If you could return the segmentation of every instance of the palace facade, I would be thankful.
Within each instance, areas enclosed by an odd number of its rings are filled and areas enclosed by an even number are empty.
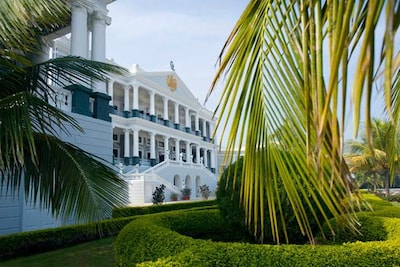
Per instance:
[[[145,71],[137,65],[133,65],[128,74],[123,76],[110,74],[107,82],[95,82],[89,87],[74,83],[62,88],[54,85],[55,99],[54,105],[73,116],[84,129],[84,133],[73,132],[68,136],[62,138],[105,160],[128,182],[130,205],[142,205],[150,202],[156,186],[165,185],[166,201],[169,201],[171,194],[182,195],[181,190],[185,188],[191,188],[191,199],[200,198],[199,186],[206,184],[214,193],[217,185],[217,173],[219,169],[217,161],[217,142],[212,137],[216,122],[213,113],[200,104],[174,70],[154,72]],[[111,18],[107,16],[107,6],[114,0],[86,0],[85,5],[80,5],[72,0],[71,23],[66,27],[45,37],[48,46],[43,49],[42,60],[70,55],[74,55],[98,61],[113,63],[105,58],[106,26],[111,24]],[[54,219],[47,211],[40,210],[38,206],[26,200],[22,192],[17,196],[6,195],[3,187],[0,198],[0,234],[4,234],[58,226],[71,223]]]

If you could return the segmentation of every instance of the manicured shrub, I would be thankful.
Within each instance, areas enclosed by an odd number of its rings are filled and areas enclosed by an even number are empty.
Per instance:
[[[378,241],[382,240],[393,239],[392,237],[398,235],[400,236],[400,218],[400,208],[392,206],[389,202],[371,194],[362,196],[372,205],[368,205],[371,209],[357,213],[357,232],[354,231],[348,228],[339,227],[337,226],[344,223],[344,217],[338,221],[335,219],[331,219],[330,222],[335,231],[335,235],[329,232],[326,223],[323,227],[325,231],[327,239],[336,243],[363,241]]]
[[[113,236],[117,235],[122,228],[131,221],[138,217],[132,216],[128,217],[120,217],[101,222],[96,226],[80,225],[76,225],[26,232],[8,235],[0,236],[0,259],[5,259],[22,256],[26,256],[48,251],[59,249],[69,246],[95,240],[104,237]],[[133,209],[132,214],[140,214],[162,212],[162,211],[184,209],[215,209],[216,200],[208,201],[190,202],[182,204],[170,205],[163,205],[159,207],[167,207],[162,209],[152,208],[157,206],[131,208],[125,208],[128,210]]]
[[[220,179],[218,188],[216,193],[218,205],[221,211],[222,216],[234,227],[242,227],[248,229],[245,225],[245,216],[244,211],[240,204],[240,196],[243,162],[243,158],[240,158],[239,160],[228,167],[224,172]],[[302,234],[298,225],[296,217],[283,185],[278,183],[279,196],[289,241],[292,243],[304,243],[308,241],[307,237]],[[315,211],[317,217],[322,217],[321,213],[315,204],[311,196],[308,200],[312,203],[312,207],[307,206],[305,198],[303,201],[305,211],[309,214],[308,218],[310,225],[314,233],[316,233],[320,230],[315,218],[312,214],[311,209]],[[264,204],[264,225],[265,229],[264,238],[264,243],[274,243],[269,215],[269,211],[267,203],[267,198],[265,195]],[[279,223],[278,228],[280,240],[285,240],[282,223]],[[236,182],[233,188],[233,177],[236,171]],[[249,231],[251,236],[254,236],[251,228]],[[331,214],[324,209],[328,216]],[[303,187],[304,192],[308,190]],[[282,151],[282,153],[288,153],[283,151]]]
[[[201,267],[216,266],[286,266],[290,267],[327,266],[394,266],[400,262],[397,257],[400,255],[399,251],[389,245],[371,244],[360,243],[355,246],[351,245],[337,246],[325,246],[313,247],[309,245],[300,246],[290,245],[275,246],[267,245],[212,243],[208,242],[199,247],[192,247],[180,253],[174,257],[170,257],[151,262],[142,263],[140,266],[167,266],[172,263],[176,266],[197,266]],[[394,254],[386,254],[385,252]]]
[[[127,207],[115,209],[113,211],[113,218],[126,217],[155,213],[169,211],[184,209],[190,209],[196,207],[208,207],[217,205],[216,200],[207,200],[205,201],[182,202],[169,204],[139,207]]]
[[[212,230],[214,223],[216,229],[227,227],[222,218],[218,219],[218,212],[214,210],[201,211],[180,211],[143,216],[127,225],[120,233],[115,244],[117,264],[121,266],[237,266],[328,266],[400,266],[400,219],[394,218],[383,218],[383,226],[386,232],[386,241],[360,242],[348,243],[341,245],[319,245],[315,246],[307,245],[260,245],[245,243],[235,243],[213,242],[209,240],[199,240],[181,234],[186,232],[193,234]],[[373,225],[370,227],[383,227]]]
[[[152,200],[153,204],[158,205],[163,203],[165,198],[165,188],[166,188],[164,184],[161,184],[158,188],[157,186],[155,190],[152,194]]]
[[[383,199],[375,195],[367,193],[363,193],[362,196],[364,200],[368,203],[368,205],[364,205],[364,209],[362,210],[376,210],[374,211],[387,207],[392,207],[393,205],[389,202],[387,200],[383,200]]]
[[[116,257],[117,264],[120,266],[134,266],[134,264],[149,260],[156,260],[161,257],[165,257],[170,255],[179,253],[188,247],[194,244],[194,239],[188,236],[182,235],[170,229],[173,228],[184,232],[189,235],[195,236],[202,232],[207,232],[206,229],[218,229],[218,225],[206,223],[216,221],[211,218],[218,216],[215,210],[208,210],[206,211],[180,211],[165,213],[161,216],[153,215],[145,215],[136,223],[132,222],[123,229],[118,236],[115,243]],[[184,213],[189,213],[194,216],[197,215],[198,220],[191,219]],[[146,241],[150,235],[152,238],[151,243]],[[194,226],[190,223],[197,224]]]
[[[330,222],[333,227],[335,234],[333,235],[329,230],[328,232],[328,227],[324,223],[325,237],[329,240],[339,244],[346,242],[350,242],[363,241],[363,242],[370,241],[381,241],[387,239],[387,233],[383,227],[383,222],[384,218],[378,217],[373,217],[366,215],[360,214],[358,217],[358,222],[359,224],[356,231],[348,228],[338,227],[342,221],[337,222],[334,218]]]
[[[400,218],[400,209],[399,207],[391,206],[384,206],[386,207],[375,210],[369,212],[369,214],[374,215],[372,216],[383,217],[396,218]]]
[[[0,236],[0,259],[5,259],[22,256],[26,256],[57,249],[98,239],[103,237],[114,236],[129,222],[136,218],[132,217],[130,218],[122,218],[103,221],[96,226],[80,225],[76,225],[26,232],[2,236]]]

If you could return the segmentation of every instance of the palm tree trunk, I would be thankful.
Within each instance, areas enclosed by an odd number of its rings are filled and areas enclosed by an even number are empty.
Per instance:
[[[389,185],[390,183],[390,176],[389,171],[385,171],[385,187],[386,197],[388,197],[390,193]]]

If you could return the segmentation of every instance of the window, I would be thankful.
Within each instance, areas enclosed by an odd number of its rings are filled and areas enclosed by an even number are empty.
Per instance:
[[[150,139],[147,138],[146,140],[146,144],[149,145],[150,145]]]
[[[118,141],[118,135],[114,134],[113,136],[113,140],[116,141]]]
[[[142,137],[139,136],[138,139],[138,141],[141,145],[142,143]]]
[[[159,141],[158,144],[159,147],[163,148],[164,146],[164,142]]]

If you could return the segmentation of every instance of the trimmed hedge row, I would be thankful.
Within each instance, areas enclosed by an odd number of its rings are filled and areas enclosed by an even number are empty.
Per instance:
[[[392,240],[400,237],[400,218],[392,218],[387,215],[392,214],[393,210],[388,208],[388,214],[384,217],[381,216],[386,213],[383,211],[379,212],[380,216],[375,216],[372,212],[368,214],[364,212],[358,214],[358,220],[359,224],[358,230],[361,234],[356,233],[347,228],[338,228],[336,220],[331,220],[332,227],[335,229],[335,236],[327,235],[330,233],[328,227],[324,224],[324,230],[327,239],[335,243],[340,244],[346,242],[353,242],[360,241],[364,242],[371,241],[379,241]],[[400,217],[400,209],[394,207],[397,211],[396,217]]]
[[[0,260],[23,256],[26,256],[49,251],[64,248],[73,245],[95,240],[105,237],[117,235],[121,229],[131,221],[135,219],[135,217],[131,217],[129,218],[121,218],[103,221],[97,225],[90,226],[86,225],[74,225],[40,230],[0,236]]]
[[[213,242],[209,240],[199,240],[191,237],[209,231],[227,231],[226,226],[217,210],[205,210],[201,211],[182,211],[144,216],[130,223],[119,233],[115,245],[117,266],[171,266],[373,266],[395,266],[400,265],[400,218],[378,217],[372,213],[365,212],[359,213],[363,228],[365,240],[385,240],[377,241],[346,243],[342,245],[282,245],[278,246],[270,245],[260,245],[244,243],[233,243]],[[381,203],[379,212],[383,215],[388,208],[388,217],[395,211],[391,207]],[[378,233],[380,230],[383,234]]]
[[[383,241],[393,239],[395,239],[397,235],[400,239],[400,208],[394,206],[389,202],[378,197],[372,194],[367,194],[363,193],[363,198],[368,202],[369,206],[363,208],[361,212],[357,212],[357,219],[359,224],[358,231],[362,234],[359,234],[347,228],[339,227],[337,226],[344,222],[341,220],[337,221],[331,218],[330,222],[335,232],[334,237],[330,232],[328,227],[325,223],[323,229],[326,237],[329,243],[333,243],[340,244],[344,242],[369,241]]]
[[[67,247],[73,245],[95,240],[103,237],[114,236],[118,234],[121,229],[131,221],[137,219],[136,215],[122,218],[122,217],[104,221],[96,225],[91,226],[85,225],[74,225],[40,230],[0,236],[0,260],[23,256],[26,256]],[[215,205],[215,200],[213,201],[189,202],[166,205],[142,207],[128,208],[125,210],[134,210],[130,213],[134,215],[153,213],[169,210],[189,209],[195,207],[199,207],[196,209],[207,209],[212,207],[209,205]],[[116,211],[117,214],[122,211]]]
[[[346,244],[341,246],[317,246],[305,245],[301,246],[291,245],[282,245],[278,246],[270,245],[259,245],[232,243],[218,243],[204,242],[202,246],[191,247],[175,256],[163,258],[157,260],[153,262],[144,262],[135,266],[147,267],[162,266],[186,267],[193,266],[203,267],[214,266],[286,266],[290,267],[294,266],[298,267],[305,266],[305,267],[336,266],[362,267],[369,266],[398,266],[400,263],[399,243],[387,242],[375,242]]]
[[[198,207],[208,207],[217,205],[216,200],[204,200],[202,201],[196,201],[180,202],[168,204],[160,205],[156,205],[140,207],[127,207],[115,209],[113,211],[113,218],[128,217],[138,215],[142,215],[162,212],[175,210],[188,209]]]

